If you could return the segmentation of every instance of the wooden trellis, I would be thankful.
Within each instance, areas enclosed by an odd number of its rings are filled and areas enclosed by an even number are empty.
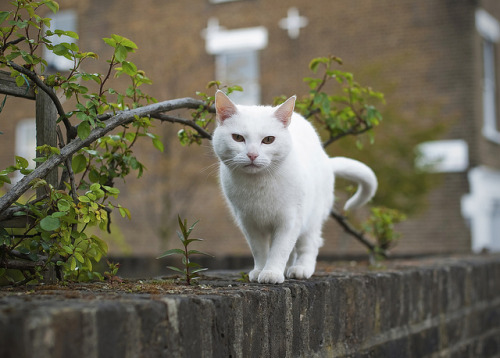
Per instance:
[[[19,87],[15,82],[15,78],[11,77],[10,73],[5,71],[0,71],[0,93],[9,96],[13,96],[35,101],[36,115],[36,146],[44,145],[57,146],[56,127],[56,123],[58,116],[56,108],[49,96],[42,90],[35,91],[35,85],[27,80],[25,84]],[[21,218],[11,219],[0,221],[0,226],[12,228],[19,227],[26,227],[26,217],[19,217]],[[58,185],[58,171],[55,169],[44,178],[47,182],[55,187]],[[38,197],[44,194],[44,187],[36,191]]]

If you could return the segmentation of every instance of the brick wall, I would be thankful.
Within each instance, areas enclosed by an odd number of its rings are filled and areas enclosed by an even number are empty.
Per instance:
[[[237,281],[238,273],[219,271],[197,288],[185,289],[184,293],[168,293],[168,289],[143,294],[139,288],[132,293],[119,292],[119,286],[105,290],[90,290],[84,286],[79,291],[66,288],[41,287],[23,293],[0,290],[0,356],[5,358],[44,357],[86,357],[323,357],[424,357],[484,358],[500,356],[500,256],[473,256],[390,262],[385,270],[347,269],[335,268],[306,281],[289,280],[282,285],[245,284]]]

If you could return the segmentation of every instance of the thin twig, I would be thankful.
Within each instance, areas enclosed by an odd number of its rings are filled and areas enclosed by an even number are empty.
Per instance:
[[[59,99],[52,89],[41,80],[36,73],[29,70],[11,61],[8,61],[8,65],[17,71],[24,74],[38,86],[42,90],[50,97],[54,104],[56,108],[58,113],[64,124],[67,132],[68,141],[70,141],[76,137],[77,133],[76,128],[72,126],[66,115],[66,114]]]
[[[367,239],[363,233],[355,229],[347,220],[347,218],[337,213],[333,210],[331,210],[330,215],[333,218],[343,227],[345,231],[353,236],[364,245],[371,251],[375,251],[375,245],[368,239]]]
[[[152,114],[151,117],[164,121],[172,123],[177,123],[185,125],[190,127],[196,130],[202,139],[203,138],[211,140],[212,139],[212,135],[210,133],[200,126],[193,121],[182,118],[163,114],[160,113],[156,114]]]
[[[75,203],[77,202],[77,192],[74,173],[72,169],[72,155],[71,155],[66,158],[65,163],[65,169],[68,176],[69,176],[71,188],[71,195]],[[59,145],[61,149],[65,146],[64,139],[63,137],[59,126],[56,127],[56,132],[59,139]],[[59,185],[60,187],[62,183]],[[62,177],[61,180],[62,181]]]
[[[334,142],[338,140],[343,137],[350,135],[359,135],[364,133],[374,128],[370,125],[366,125],[368,126],[360,130],[351,129],[347,131],[335,136],[331,136],[330,138],[323,143],[323,148],[325,148]]]

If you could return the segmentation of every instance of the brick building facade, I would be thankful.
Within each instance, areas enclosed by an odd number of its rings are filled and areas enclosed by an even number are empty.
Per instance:
[[[420,122],[446,121],[451,123],[440,141],[427,146],[429,155],[439,153],[445,155],[438,185],[428,196],[428,206],[400,226],[403,236],[396,253],[462,252],[500,247],[500,124],[498,112],[500,73],[500,5],[496,0],[422,1],[401,0],[332,2],[328,0],[305,1],[219,0],[168,1],[152,0],[88,1],[60,0],[60,7],[69,17],[78,33],[80,49],[98,52],[103,60],[110,52],[101,39],[115,33],[131,38],[140,48],[131,59],[152,78],[155,83],[146,91],[159,100],[192,96],[214,78],[237,82],[248,89],[238,101],[269,104],[275,96],[307,93],[302,78],[310,75],[307,65],[312,58],[332,54],[343,58],[346,70],[369,78],[374,89],[392,88],[386,98],[388,103],[401,103],[400,114]],[[117,233],[136,254],[155,255],[167,246],[175,231],[175,220],[178,213],[192,221],[200,219],[196,234],[206,240],[199,248],[219,254],[250,254],[242,236],[234,225],[219,193],[215,158],[206,142],[202,147],[182,148],[176,139],[177,127],[159,123],[155,131],[163,137],[165,153],[156,152],[149,144],[138,145],[139,157],[149,169],[141,180],[127,179],[126,187],[122,186],[121,202],[132,210],[132,221],[116,219]],[[24,100],[9,98],[0,117],[0,168],[9,165],[20,146],[20,123],[34,115]],[[366,251],[332,221],[326,225],[324,254],[360,253]],[[105,62],[88,62],[86,70],[104,72]],[[422,108],[433,104],[438,108],[432,116],[423,114]],[[111,245],[116,253],[121,245],[112,241]],[[402,123],[401,136],[407,135]],[[349,155],[357,157],[354,149]],[[1,1],[4,9],[8,1]]]

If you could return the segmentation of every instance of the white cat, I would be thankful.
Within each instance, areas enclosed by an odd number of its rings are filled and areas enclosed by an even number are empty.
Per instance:
[[[278,107],[235,105],[223,92],[217,91],[215,99],[217,126],[213,136],[213,148],[220,161],[220,179],[223,193],[239,226],[244,234],[253,254],[255,266],[249,274],[249,280],[261,283],[282,283],[285,277],[299,279],[307,279],[314,273],[318,251],[322,244],[322,227],[333,206],[334,198],[333,192],[335,175],[343,177],[358,183],[359,187],[355,195],[346,202],[345,209],[351,209],[362,205],[372,198],[377,188],[377,180],[372,170],[360,162],[343,157],[329,158],[323,149],[319,137],[310,123],[300,115],[294,112],[295,95]]]

